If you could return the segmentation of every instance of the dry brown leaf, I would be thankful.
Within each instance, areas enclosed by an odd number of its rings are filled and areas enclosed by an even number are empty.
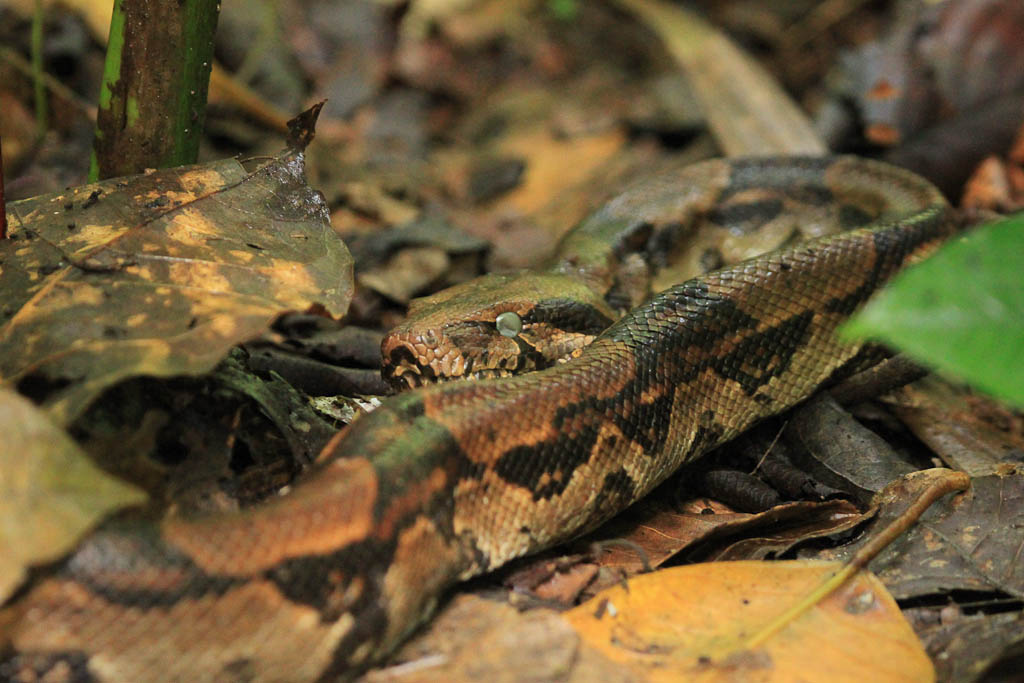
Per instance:
[[[1020,561],[1021,549],[1024,545],[1024,529],[1019,522],[1024,504],[1024,466],[1007,463],[992,475],[972,477],[970,489],[960,495],[939,501],[913,527],[880,553],[871,563],[872,569],[899,600],[941,594],[956,590],[988,592],[1000,591],[1018,598],[1024,597],[1024,566]],[[932,486],[934,479],[949,471],[936,468],[913,473],[893,482],[877,495],[875,501],[881,507],[874,521],[857,542],[822,552],[820,556],[845,561],[871,541],[877,532],[905,514],[924,490]]]
[[[445,251],[436,247],[425,246],[408,248],[399,252],[384,265],[368,269],[358,275],[360,284],[386,296],[393,301],[407,304],[413,296],[423,291],[430,283],[438,280],[449,268],[450,260]]]
[[[1024,613],[1017,611],[963,615],[952,604],[943,609],[941,621],[930,620],[917,630],[935,664],[939,680],[952,682],[1011,681],[1019,678],[1020,668],[1019,652],[1024,643]]]
[[[522,159],[526,165],[521,184],[503,196],[491,209],[498,213],[512,210],[525,214],[530,214],[542,208],[557,198],[560,192],[584,180],[597,168],[620,150],[627,140],[623,130],[614,129],[599,134],[562,139],[558,139],[547,130],[537,128],[504,139],[499,146],[499,153],[510,157]]]
[[[948,466],[974,477],[997,473],[1004,462],[1013,462],[1016,458],[1015,453],[1024,452],[1024,417],[990,399],[976,394],[964,387],[952,384],[932,374],[922,379],[891,392],[882,398],[888,409]]]
[[[4,434],[0,452],[0,546],[4,549],[0,556],[0,603],[22,581],[27,566],[52,560],[67,552],[84,532],[110,512],[118,508],[143,502],[146,497],[143,492],[112,477],[96,467],[64,431],[53,424],[30,402],[12,391],[0,387],[0,433]]]
[[[935,679],[932,665],[896,604],[875,576],[863,572],[756,648],[748,651],[745,642],[842,566],[838,563],[745,561],[702,564],[673,568],[632,578],[626,587],[614,586],[563,616],[574,625],[584,642],[603,653],[610,661],[625,664],[651,681],[926,681]]]
[[[688,561],[713,559],[761,559],[770,552],[781,553],[801,541],[834,534],[851,528],[865,519],[850,502],[839,500],[820,502],[792,502],[755,514],[736,512],[717,502],[694,499],[682,503],[679,507],[657,500],[641,502],[628,512],[596,531],[588,538],[601,547],[602,551],[596,561],[600,566],[619,569],[628,576],[642,571],[644,558],[651,568],[657,568],[681,552]]]
[[[743,155],[798,154],[820,155],[827,152],[827,147],[821,140],[807,117],[763,67],[745,54],[721,32],[681,6],[653,0],[619,0],[619,4],[633,12],[658,34],[668,51],[686,72],[709,126],[722,149],[729,156]]]
[[[961,200],[961,207],[968,209],[985,209],[1009,212],[1019,210],[1020,206],[1014,194],[1011,179],[1012,167],[993,154],[982,161],[967,182]]]
[[[460,595],[451,601],[423,632],[403,646],[392,660],[391,666],[369,672],[362,680],[366,683],[431,683],[435,681],[486,681],[490,683],[527,681],[569,683],[636,683],[642,679],[625,668],[614,665],[593,649],[582,646],[576,632],[554,610],[540,609],[520,612],[509,605],[471,595]]]
[[[15,386],[41,404],[58,424],[68,424],[103,390],[128,376],[200,374],[212,368],[234,344],[256,337],[281,313],[321,304],[336,316],[346,312],[353,288],[351,255],[331,228],[323,197],[305,184],[301,154],[287,153],[249,172],[233,159],[106,181],[9,205],[11,239],[0,242],[0,293],[6,305],[0,311],[0,382]]]

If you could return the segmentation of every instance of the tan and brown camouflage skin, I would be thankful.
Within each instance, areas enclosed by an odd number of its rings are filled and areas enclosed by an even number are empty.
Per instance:
[[[677,190],[698,202],[699,214],[729,205],[738,217],[773,211],[773,196],[847,207],[847,215],[881,216],[872,224],[767,255],[678,285],[624,316],[571,361],[539,372],[505,379],[438,384],[397,396],[338,435],[326,449],[322,465],[288,494],[245,512],[200,519],[113,519],[94,532],[66,560],[42,571],[0,611],[0,679],[27,680],[180,681],[297,681],[346,679],[387,654],[430,615],[444,590],[457,582],[590,529],[652,489],[677,468],[763,419],[796,404],[855,362],[859,348],[836,340],[834,328],[898,269],[928,253],[954,230],[946,203],[935,189],[915,175],[881,164],[849,158],[715,161],[685,171],[691,185]],[[654,203],[673,198],[672,177],[653,180],[649,198]],[[633,191],[623,202],[636,212],[651,210]]]

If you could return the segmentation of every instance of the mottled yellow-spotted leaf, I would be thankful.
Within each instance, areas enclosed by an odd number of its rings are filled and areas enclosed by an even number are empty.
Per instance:
[[[346,312],[353,288],[351,256],[330,227],[328,212],[321,195],[304,182],[302,153],[289,151],[250,171],[233,159],[114,179],[8,205],[11,239],[0,242],[0,381],[37,400],[57,424],[68,424],[104,389],[129,376],[200,374],[212,368],[233,345],[258,335],[281,313],[320,304],[335,316]]]
[[[81,535],[104,516],[118,508],[143,502],[146,496],[143,492],[112,477],[96,467],[67,434],[55,425],[29,401],[11,390],[0,387],[0,484],[0,578],[0,603],[21,583],[27,566],[55,559],[70,549]]]
[[[584,642],[614,662],[625,664],[649,681],[837,681],[916,682],[934,680],[933,666],[894,601],[874,574],[862,572],[753,649],[745,647],[748,640],[841,567],[841,563],[796,561],[790,562],[763,562],[746,561],[699,564],[672,568],[630,578],[627,586],[613,586],[563,616],[572,623]]]

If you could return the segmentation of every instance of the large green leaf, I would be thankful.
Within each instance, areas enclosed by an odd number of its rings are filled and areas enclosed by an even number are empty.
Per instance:
[[[1024,407],[1024,227],[1024,214],[1017,214],[1008,219],[976,230],[952,241],[931,258],[899,276],[844,327],[843,334],[879,339],[954,377],[961,379],[983,391]]]

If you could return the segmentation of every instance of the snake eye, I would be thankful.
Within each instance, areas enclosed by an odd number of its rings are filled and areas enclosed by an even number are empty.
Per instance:
[[[511,337],[515,337],[521,332],[523,325],[522,320],[518,314],[511,311],[507,311],[497,316],[495,320],[495,324],[498,331],[502,336]]]

